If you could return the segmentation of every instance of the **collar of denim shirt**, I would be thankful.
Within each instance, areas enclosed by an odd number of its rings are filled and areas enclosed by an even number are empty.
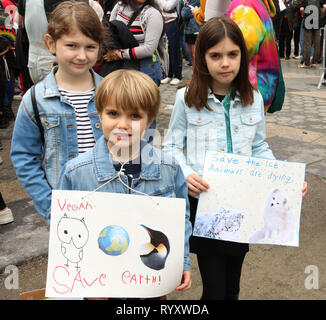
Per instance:
[[[107,141],[103,135],[95,145],[93,149],[93,160],[95,168],[96,178],[97,176],[98,181],[105,181],[117,177],[118,173],[114,167],[111,155],[107,146]],[[158,149],[155,148],[142,139],[141,142],[141,173],[139,179],[148,180],[157,180],[161,178],[161,174],[160,165],[162,161],[162,152]]]
[[[60,96],[60,94],[55,78],[55,74],[58,69],[58,66],[54,66],[56,67],[53,67],[49,75],[44,79],[43,84],[43,98],[51,98],[56,96]],[[91,68],[90,71],[93,77],[95,85],[95,88],[97,88],[100,82],[103,78],[92,70]],[[90,99],[94,99],[95,95],[95,93],[92,98]]]

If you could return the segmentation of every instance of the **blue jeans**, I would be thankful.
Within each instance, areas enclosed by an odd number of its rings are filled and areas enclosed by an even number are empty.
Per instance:
[[[185,41],[185,36],[183,32],[180,35],[181,42],[181,46],[184,53],[184,56],[187,61],[192,64],[192,58],[190,54],[188,46]]]
[[[12,100],[13,100],[14,92],[14,83],[12,79],[9,80],[11,81],[7,81],[6,85],[6,89],[4,98],[3,102],[3,106],[7,106],[5,107],[11,106]]]
[[[139,60],[139,70],[144,73],[147,74],[159,87],[162,76],[162,71],[161,66],[159,60],[159,59],[156,55],[156,61],[154,62],[152,57],[150,57],[142,59]]]
[[[169,70],[168,77],[171,78],[177,78],[181,80],[182,76],[182,66],[180,38],[180,31],[179,24],[177,20],[173,20],[173,21],[166,23],[166,33],[168,40],[169,65]]]

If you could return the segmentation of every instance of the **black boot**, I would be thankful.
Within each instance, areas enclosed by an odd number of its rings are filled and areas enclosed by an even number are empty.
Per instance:
[[[12,110],[11,106],[9,105],[10,106],[5,106],[4,109],[4,114],[5,116],[8,120],[9,121],[15,120],[15,116],[13,111]]]
[[[5,115],[4,109],[2,106],[0,109],[0,129],[4,129],[8,128],[9,124],[9,121]]]

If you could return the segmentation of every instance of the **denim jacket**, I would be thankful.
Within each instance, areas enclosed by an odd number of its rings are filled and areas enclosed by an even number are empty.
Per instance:
[[[27,192],[33,199],[35,209],[48,220],[50,216],[51,196],[51,191],[56,185],[60,176],[60,172],[65,163],[78,155],[78,147],[76,121],[74,108],[65,98],[60,95],[55,79],[54,74],[57,69],[55,67],[47,77],[42,81],[37,84],[35,88],[35,94],[40,117],[44,130],[44,137],[45,143],[42,148],[41,134],[36,122],[31,100],[31,90],[27,91],[23,98],[18,111],[13,132],[11,148],[11,159],[16,171],[17,177]],[[88,107],[89,116],[93,131],[95,140],[102,136],[102,132],[93,96],[90,100]],[[96,88],[102,78],[91,70],[94,80]]]
[[[188,191],[186,182],[180,166],[170,157],[163,158],[160,150],[153,147],[145,141],[141,141],[141,172],[139,177],[132,179],[131,188],[139,192],[152,196],[179,198],[184,198],[186,202],[185,233],[184,260],[184,270],[191,270],[189,252],[189,238],[192,232],[192,227],[189,218],[190,214],[187,193]],[[137,194],[119,181],[118,177],[118,173],[114,167],[112,161],[107,145],[107,141],[103,135],[96,143],[93,149],[87,151],[71,161],[67,162],[59,180],[57,188],[63,190],[79,190],[92,191],[101,186],[103,186],[98,191],[105,192],[131,194]],[[121,176],[121,179],[128,185],[127,176]],[[107,182],[112,179],[112,181],[104,185]]]
[[[193,6],[193,7],[197,6],[198,8],[200,5],[200,1],[198,0],[190,0],[187,6],[183,6],[181,10],[181,14],[183,21],[183,30],[184,34],[193,34],[198,33],[201,27],[196,21],[189,5]]]
[[[194,107],[189,108],[186,104],[184,98],[185,88],[177,91],[176,99],[170,121],[169,128],[163,143],[163,151],[170,153],[177,159],[186,178],[189,174],[194,173],[202,177],[206,150],[215,150],[223,152],[227,152],[227,139],[226,124],[223,104],[211,93],[208,96],[208,104],[214,111],[210,111],[204,108],[199,111]],[[243,107],[239,98],[235,97],[231,102],[229,114],[230,118],[230,127],[233,150],[234,154],[260,157],[270,159],[275,159],[265,140],[265,129],[264,106],[262,97],[259,92],[254,90],[254,104]],[[186,148],[186,155],[183,153]]]

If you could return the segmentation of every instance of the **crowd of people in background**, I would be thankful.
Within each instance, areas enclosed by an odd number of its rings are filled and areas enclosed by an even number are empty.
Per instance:
[[[295,59],[299,61],[298,68],[313,68],[322,62],[323,52],[323,39],[324,35],[323,31],[326,21],[325,10],[326,6],[324,0],[285,0],[281,2],[275,0],[276,14],[273,19],[274,29],[279,45],[279,51],[281,59],[289,60],[291,58]],[[293,52],[291,45],[293,40]]]
[[[145,19],[136,19],[134,31],[131,35],[122,30],[121,21],[127,26],[127,20],[122,19],[125,15],[135,11],[134,1],[124,0],[117,6],[118,0],[80,0],[88,3],[96,12],[99,18],[107,27],[111,36],[106,39],[104,46],[108,50],[102,54],[103,59],[97,63],[94,69],[103,76],[119,68],[127,68],[144,69],[148,73],[151,66],[155,66],[151,76],[158,85],[162,84],[179,85],[182,80],[182,62],[185,58],[191,67],[194,56],[194,45],[199,31],[204,22],[211,17],[224,14],[230,5],[230,0],[217,1],[181,0],[155,0],[147,1],[150,6],[150,11],[144,8],[139,13],[141,17],[146,17],[149,26],[140,23]],[[64,0],[35,0],[31,6],[31,1],[21,0],[1,0],[0,5],[1,10],[0,31],[0,53],[3,57],[0,61],[1,76],[0,109],[0,129],[7,128],[14,117],[11,107],[12,99],[19,99],[31,86],[44,78],[49,72],[55,60],[44,44],[43,37],[46,31],[49,15],[55,6]],[[324,0],[273,0],[276,11],[272,18],[276,41],[278,45],[279,57],[286,60],[295,59],[299,61],[298,68],[312,68],[322,61],[323,53],[323,28],[326,21]],[[157,50],[159,43],[163,46],[167,45],[168,59],[163,59],[167,65],[164,71],[160,66],[162,60]],[[313,7],[317,8],[318,18],[312,20]],[[163,33],[165,42],[161,41]],[[137,28],[141,29],[142,36]],[[126,44],[128,38],[131,42]],[[38,24],[33,23],[37,20]]]
[[[125,0],[121,1],[119,6],[114,6],[120,1],[114,0],[80,0],[88,3],[96,12],[99,18],[111,33],[111,37],[107,37],[104,46],[108,50],[102,54],[103,58],[93,69],[103,76],[119,68],[125,68],[146,69],[148,74],[150,66],[155,66],[151,76],[158,85],[162,84],[179,85],[182,80],[182,62],[185,58],[191,67],[194,56],[194,45],[199,31],[204,22],[211,17],[225,14],[231,0],[216,1],[182,0],[153,0],[148,2],[151,8],[149,12],[145,7],[139,15],[146,18],[148,26],[141,23],[145,19],[135,20],[133,34],[128,34],[122,29],[121,22],[127,25],[127,20],[122,20],[124,15],[135,11],[134,1]],[[42,38],[46,31],[49,15],[55,6],[64,0],[35,0],[31,6],[31,1],[21,0],[0,0],[1,11],[0,24],[0,53],[3,57],[0,61],[1,76],[0,109],[0,129],[7,128],[14,117],[11,107],[12,99],[18,99],[35,83],[43,79],[49,72],[56,58],[47,49]],[[278,45],[279,57],[286,60],[295,59],[299,61],[298,68],[312,68],[322,61],[323,53],[323,30],[326,20],[324,0],[272,0],[276,10],[272,17],[275,39]],[[167,44],[168,59],[163,59],[157,51],[160,43],[162,49]],[[162,59],[167,66],[161,73]],[[141,29],[142,35],[138,34],[137,28]],[[318,19],[313,19],[316,13]],[[37,27],[34,21],[38,21]],[[131,43],[125,43],[129,39]]]
[[[116,109],[107,113],[97,108],[94,101],[97,89],[103,79],[117,70],[132,69],[147,75],[144,83],[156,84],[154,91],[161,85],[179,86],[182,81],[183,58],[193,69],[193,75],[185,94],[181,95],[186,89],[178,90],[176,105],[171,118],[170,127],[187,126],[189,114],[201,114],[209,110],[208,100],[214,108],[226,108],[219,121],[226,126],[230,126],[230,117],[223,118],[237,98],[240,102],[239,107],[248,106],[261,115],[257,132],[248,143],[248,155],[265,154],[266,158],[274,159],[273,154],[264,140],[264,115],[273,104],[281,72],[278,59],[298,59],[300,68],[311,68],[322,61],[322,51],[320,30],[324,25],[325,3],[321,0],[97,0],[79,0],[83,5],[75,5],[76,1],[53,0],[0,0],[1,5],[0,36],[0,129],[6,129],[11,121],[15,121],[11,151],[11,159],[16,169],[17,177],[33,199],[35,209],[46,219],[50,219],[51,191],[57,186],[60,174],[70,160],[88,152],[101,140],[105,150],[106,144],[102,135],[103,125],[124,116],[136,117],[144,122],[142,129],[147,144],[151,145],[153,141],[151,130],[156,127],[156,121],[149,111],[135,108],[129,101],[130,112],[117,107],[119,92],[111,99],[115,99]],[[190,251],[199,254],[200,269],[204,287],[203,299],[238,299],[242,264],[249,246],[234,247],[223,244],[214,248],[219,258],[212,259],[205,254],[202,243],[190,242]],[[170,153],[179,150],[180,164],[183,174],[178,175],[178,182],[183,186],[182,191],[188,188],[187,208],[194,217],[196,207],[196,197],[209,188],[196,170],[203,164],[182,165],[186,161],[183,157],[184,140],[178,140],[179,146],[169,136],[163,144]],[[233,59],[234,77],[225,85],[215,76],[212,50],[224,52],[230,48],[239,55]],[[191,282],[189,267],[188,229],[185,245],[185,268],[180,290],[189,289]],[[213,276],[222,255],[226,265],[220,268],[231,270],[231,276],[220,275],[227,282],[220,292],[215,291],[221,278]],[[0,223],[13,222],[13,217],[0,194]],[[72,66],[74,47],[82,48],[88,65]],[[233,153],[236,149],[238,140],[232,142],[231,133],[227,132],[227,151]],[[16,117],[11,107],[14,98],[23,99]],[[59,135],[63,141],[62,145],[56,144],[54,135]],[[132,154],[126,161],[134,169]],[[187,151],[191,156],[193,152],[191,145]],[[39,108],[34,108],[34,98]],[[190,225],[188,213],[186,223]],[[295,47],[292,52],[292,39]],[[302,192],[306,194],[306,185]]]

